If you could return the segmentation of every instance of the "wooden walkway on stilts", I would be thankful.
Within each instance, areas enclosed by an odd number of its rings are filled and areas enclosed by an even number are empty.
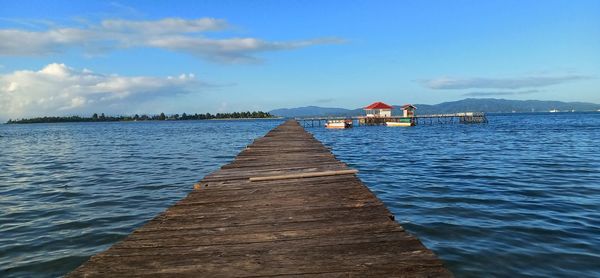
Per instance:
[[[335,158],[333,154],[295,121],[286,122],[255,141],[237,156],[234,161],[204,178],[189,195],[107,250],[94,256],[67,276],[72,277],[160,276],[165,277],[264,277],[269,276],[296,277],[303,276],[336,277],[445,277],[452,276],[435,254],[424,247],[418,239],[404,231],[381,201],[360,181],[346,165]]]
[[[336,121],[351,120],[354,126],[371,126],[384,125],[388,122],[398,122],[404,120],[409,121],[417,125],[450,124],[480,124],[489,123],[486,114],[482,112],[462,112],[464,113],[441,114],[419,115],[410,117],[396,116],[389,116],[367,117],[363,116],[345,117],[318,117],[294,118],[304,127],[319,127],[324,126],[329,121]]]

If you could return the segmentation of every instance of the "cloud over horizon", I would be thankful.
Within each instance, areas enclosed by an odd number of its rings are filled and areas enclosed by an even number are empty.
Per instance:
[[[95,73],[87,69],[77,70],[69,67],[64,64],[52,63],[38,71],[24,70],[15,71],[11,73],[0,75],[0,119],[56,115],[79,114],[88,114],[92,112],[109,112],[122,111],[129,108],[132,102],[138,104],[161,97],[186,93],[190,93],[192,89],[202,85],[193,74],[182,74],[176,77],[121,76],[112,74],[103,74]]]
[[[141,47],[151,47],[185,53],[214,62],[231,63],[243,63],[260,61],[256,54],[263,52],[294,49],[317,45],[343,43],[340,38],[318,38],[294,41],[267,41],[256,38],[248,37],[212,38],[205,36],[206,33],[222,31],[228,29],[229,25],[225,20],[210,18],[189,19],[175,18],[165,18],[158,20],[136,20],[110,19],[104,20],[97,24],[75,27],[55,27],[51,25],[46,30],[0,29],[0,56],[40,56],[61,53],[73,48],[80,48],[91,54],[107,52],[117,49]]]
[[[539,87],[543,87],[575,81],[590,79],[591,76],[570,74],[572,75],[539,76],[532,76],[509,78],[483,78],[479,77],[465,78],[442,77],[433,79],[419,80],[418,82],[425,87],[436,90],[448,90],[471,89],[517,89]]]
[[[517,95],[521,95],[538,93],[544,91],[538,90],[523,90],[521,91],[484,91],[472,92],[464,93],[463,96],[498,96]]]

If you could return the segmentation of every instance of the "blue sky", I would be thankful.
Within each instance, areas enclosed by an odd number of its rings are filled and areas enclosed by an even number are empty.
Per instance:
[[[374,101],[383,101],[391,104],[424,103],[430,104],[472,97],[600,102],[600,1],[167,1],[0,1],[0,118],[104,112],[114,114],[150,113],[213,112],[260,110],[311,105],[353,108],[364,106]]]

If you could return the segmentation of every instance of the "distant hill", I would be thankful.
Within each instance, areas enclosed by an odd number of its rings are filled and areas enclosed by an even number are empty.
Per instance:
[[[434,105],[417,105],[419,114],[444,113],[469,112],[507,113],[516,112],[547,112],[551,110],[568,111],[574,110],[577,111],[595,111],[600,109],[600,105],[591,103],[579,102],[542,101],[536,100],[527,100],[523,101],[519,100],[493,99],[480,99],[471,98],[462,100],[442,103]]]
[[[446,113],[469,112],[506,113],[517,112],[547,112],[551,110],[568,111],[596,111],[600,108],[600,104],[581,102],[540,101],[538,100],[513,100],[486,98],[483,99],[469,98],[462,100],[442,103],[433,105],[423,104],[415,104],[418,114],[429,114]],[[363,108],[352,109],[336,108],[328,108],[312,106],[298,108],[280,109],[273,110],[268,113],[278,116],[287,117],[326,116],[351,116],[364,115]],[[393,115],[400,115],[400,105],[394,105]]]

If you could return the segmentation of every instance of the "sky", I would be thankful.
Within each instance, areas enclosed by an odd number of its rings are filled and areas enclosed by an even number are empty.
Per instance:
[[[209,113],[285,108],[313,105],[327,107],[359,108],[378,100],[393,104],[417,103],[432,104],[469,98],[494,98],[600,102],[600,1],[460,1],[259,1],[10,1],[0,0],[0,120],[39,116],[76,115],[88,116],[97,113],[132,115],[136,113]]]

